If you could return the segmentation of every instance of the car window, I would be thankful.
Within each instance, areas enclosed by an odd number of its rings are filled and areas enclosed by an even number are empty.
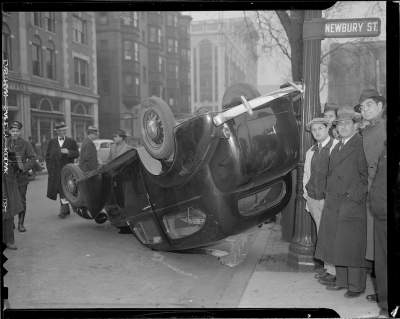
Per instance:
[[[108,142],[104,142],[100,144],[100,148],[110,148],[110,143]]]

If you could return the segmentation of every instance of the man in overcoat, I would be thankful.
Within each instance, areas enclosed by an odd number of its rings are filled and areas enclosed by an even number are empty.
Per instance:
[[[67,126],[62,122],[55,124],[57,136],[49,141],[46,153],[46,164],[48,172],[48,178],[47,197],[53,200],[57,200],[57,194],[60,198],[60,210],[59,217],[64,218],[71,213],[70,212],[68,202],[65,198],[61,185],[61,171],[64,166],[69,163],[73,163],[75,159],[79,156],[79,152],[77,144],[75,140],[66,136]]]
[[[131,149],[133,149],[133,147],[127,144],[126,140],[127,136],[125,131],[121,129],[119,129],[113,134],[114,143],[111,147],[109,156],[107,160],[108,162],[112,160]]]
[[[332,151],[329,165],[326,190],[326,197],[319,230],[315,256],[325,262],[334,264],[336,269],[336,281],[334,285],[327,285],[327,289],[333,290],[348,289],[344,296],[349,298],[358,296],[364,292],[366,283],[366,262],[365,258],[366,242],[366,201],[368,182],[368,171],[361,137],[358,132],[358,126],[361,118],[353,109],[343,108],[338,112],[337,127],[341,140]]]
[[[384,97],[380,95],[378,91],[374,89],[366,89],[361,92],[358,106],[366,125],[361,132],[363,139],[364,150],[368,166],[368,189],[370,189],[373,180],[375,176],[379,157],[384,147],[384,143],[386,140],[386,120],[384,116],[384,111],[386,102]],[[367,242],[366,259],[372,261],[374,260],[374,219],[370,210],[370,201],[367,201]],[[372,301],[376,301],[377,294],[369,295],[366,298]]]
[[[8,148],[9,146],[10,155],[14,157],[15,162],[11,166],[15,167],[14,171],[15,177],[17,181],[19,193],[20,193],[23,205],[23,211],[18,214],[18,232],[25,232],[26,230],[24,226],[24,223],[26,211],[26,195],[29,182],[29,170],[31,170],[35,167],[36,163],[36,155],[30,143],[21,137],[21,130],[23,126],[19,121],[13,121],[10,126],[10,138],[8,141],[9,143]]]
[[[96,147],[93,140],[97,139],[98,135],[98,129],[94,126],[89,126],[87,130],[87,137],[83,140],[81,148],[81,153],[79,159],[79,165],[80,169],[84,172],[88,172],[97,169],[99,165],[98,160]]]
[[[377,298],[378,304],[381,310],[380,314],[388,317],[387,285],[387,161],[386,142],[384,148],[379,158],[376,173],[369,192],[370,206],[371,213],[374,218],[374,243],[375,261],[374,265],[375,269]]]

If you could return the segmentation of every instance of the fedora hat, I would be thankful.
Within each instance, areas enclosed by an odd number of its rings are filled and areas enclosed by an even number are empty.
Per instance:
[[[90,126],[87,128],[87,132],[98,132],[98,128],[95,126]]]
[[[58,130],[67,129],[67,127],[65,123],[63,122],[59,122],[55,124],[55,130]]]
[[[307,122],[306,129],[308,131],[310,131],[313,124],[323,124],[327,126],[328,128],[330,125],[330,123],[328,119],[326,118],[319,117],[312,119],[308,124]]]
[[[115,131],[113,135],[113,136],[117,136],[116,135],[123,137],[126,137],[127,135],[125,131],[126,130],[119,129]]]
[[[343,107],[338,110],[337,118],[334,122],[336,125],[339,121],[340,122],[347,120],[352,120],[357,122],[361,121],[362,118],[360,113],[358,113],[351,107]]]
[[[359,104],[360,104],[364,101],[369,98],[375,98],[383,102],[385,101],[385,98],[375,89],[364,89],[361,94],[359,100]]]

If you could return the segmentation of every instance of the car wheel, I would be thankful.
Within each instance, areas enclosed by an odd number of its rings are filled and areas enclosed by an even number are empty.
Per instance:
[[[228,109],[242,103],[241,96],[245,96],[246,100],[250,100],[258,97],[261,95],[257,89],[251,85],[246,83],[237,83],[227,88],[225,92],[224,93],[222,100],[222,108],[224,109]]]
[[[63,192],[66,198],[71,204],[73,206],[77,207],[81,207],[85,206],[85,202],[83,194],[79,190],[78,181],[84,177],[84,174],[80,168],[76,165],[71,163],[64,166],[61,171],[61,184]]]
[[[96,223],[101,224],[105,223],[108,219],[108,217],[106,213],[102,211],[94,218],[94,219]]]
[[[174,151],[174,137],[173,132],[176,122],[173,114],[168,104],[158,97],[151,97],[141,102],[140,119],[140,126],[142,143],[151,156],[157,159],[168,159]]]

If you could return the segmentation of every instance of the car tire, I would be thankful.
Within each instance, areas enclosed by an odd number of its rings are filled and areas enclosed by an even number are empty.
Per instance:
[[[141,142],[151,156],[157,159],[166,159],[170,158],[174,151],[175,145],[173,132],[176,122],[173,114],[167,103],[161,99],[153,96],[143,101],[142,100],[139,118],[140,120]]]
[[[236,83],[227,88],[224,93],[222,100],[222,109],[228,109],[235,106],[242,104],[241,96],[245,96],[246,100],[250,100],[259,97],[261,94],[256,88],[249,84],[245,83]]]
[[[79,189],[78,185],[78,181],[85,176],[81,169],[76,165],[71,163],[64,166],[61,171],[61,184],[64,195],[66,199],[70,202],[72,206],[78,207],[85,207],[85,202],[83,193]]]

